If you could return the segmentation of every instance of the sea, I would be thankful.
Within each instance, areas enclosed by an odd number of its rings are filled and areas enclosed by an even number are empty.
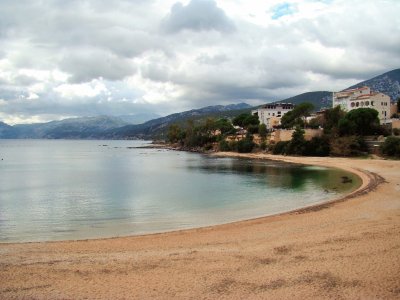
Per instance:
[[[274,161],[231,158],[220,158],[202,154],[151,148],[150,142],[125,140],[22,140],[0,140],[0,243],[33,242],[106,238],[164,232],[226,223],[276,214],[334,199],[352,191],[361,184],[360,178],[343,170],[305,165],[298,165]]]

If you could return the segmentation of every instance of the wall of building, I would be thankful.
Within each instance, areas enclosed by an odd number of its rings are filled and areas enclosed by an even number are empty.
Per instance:
[[[265,124],[268,130],[271,130],[275,126],[279,126],[280,124],[281,117],[294,108],[293,104],[289,104],[285,103],[286,104],[277,104],[265,105],[265,107],[260,108],[256,110],[252,111],[252,114],[257,114],[261,124]]]
[[[290,130],[280,129],[273,132],[272,131],[270,138],[270,142],[274,142],[276,143],[280,141],[289,141],[292,139],[292,135],[294,131],[295,130]],[[305,140],[309,141],[310,140],[314,137],[318,137],[322,136],[324,130],[320,129],[305,129],[305,135],[304,133]]]
[[[334,93],[333,94],[333,107],[340,105],[344,111],[350,111],[354,109],[363,108],[371,108],[377,110],[379,114],[378,116],[381,122],[382,123],[386,123],[390,119],[391,115],[391,106],[390,97],[382,93],[374,93],[367,87],[363,87],[363,88]]]

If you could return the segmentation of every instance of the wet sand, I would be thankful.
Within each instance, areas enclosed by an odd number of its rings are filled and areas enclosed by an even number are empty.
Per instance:
[[[250,154],[245,157],[279,159],[291,162],[337,167],[356,173],[363,179],[363,184],[359,190],[341,200],[275,216],[198,229],[143,236],[94,240],[39,243],[0,244],[0,299],[241,299],[400,299],[400,161],[335,158],[314,158],[255,155]],[[220,155],[242,155],[221,153]]]

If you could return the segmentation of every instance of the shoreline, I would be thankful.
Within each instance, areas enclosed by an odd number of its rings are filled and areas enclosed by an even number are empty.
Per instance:
[[[318,298],[383,298],[394,299],[400,296],[400,221],[399,174],[400,161],[362,160],[343,158],[331,158],[285,157],[258,154],[216,153],[220,155],[261,159],[275,159],[290,162],[343,168],[361,177],[363,184],[356,190],[344,197],[319,204],[275,215],[213,226],[146,235],[75,241],[58,241],[35,243],[0,243],[0,297],[5,298],[36,298],[40,299],[81,298],[157,298],[223,298]]]
[[[38,241],[4,242],[0,242],[0,245],[27,244],[34,244],[78,242],[83,241],[109,240],[125,238],[161,235],[177,232],[187,232],[227,225],[261,219],[300,213],[328,208],[330,206],[335,204],[368,192],[374,189],[380,184],[385,182],[385,180],[377,174],[366,173],[365,171],[352,168],[339,168],[358,176],[361,180],[361,185],[349,193],[341,196],[318,203],[277,213],[253,217],[229,222],[190,228],[177,229],[173,230],[158,232],[106,237],[58,240]],[[266,154],[256,153],[257,154],[247,153],[242,154],[235,152],[217,152],[213,153],[198,153],[200,154],[215,157],[244,158],[259,160],[273,160],[287,163],[309,165],[302,162],[298,162],[290,160],[290,156],[286,156]],[[173,151],[186,151],[163,146],[163,145],[156,144],[151,146],[142,146],[134,147],[132,148],[157,149],[165,149]],[[309,164],[311,165],[327,167],[327,165],[323,164]],[[329,166],[328,167],[334,168],[335,167]]]

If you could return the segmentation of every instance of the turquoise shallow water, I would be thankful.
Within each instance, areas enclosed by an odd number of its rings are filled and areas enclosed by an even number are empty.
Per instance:
[[[40,241],[110,237],[159,232],[217,224],[279,213],[334,198],[353,189],[360,184],[358,177],[340,170],[309,166],[301,166],[270,161],[257,161],[228,158],[213,158],[198,154],[155,149],[132,148],[146,143],[142,141],[75,141],[53,140],[0,140],[0,209],[0,242]],[[343,176],[351,178],[353,183],[343,183]]]

